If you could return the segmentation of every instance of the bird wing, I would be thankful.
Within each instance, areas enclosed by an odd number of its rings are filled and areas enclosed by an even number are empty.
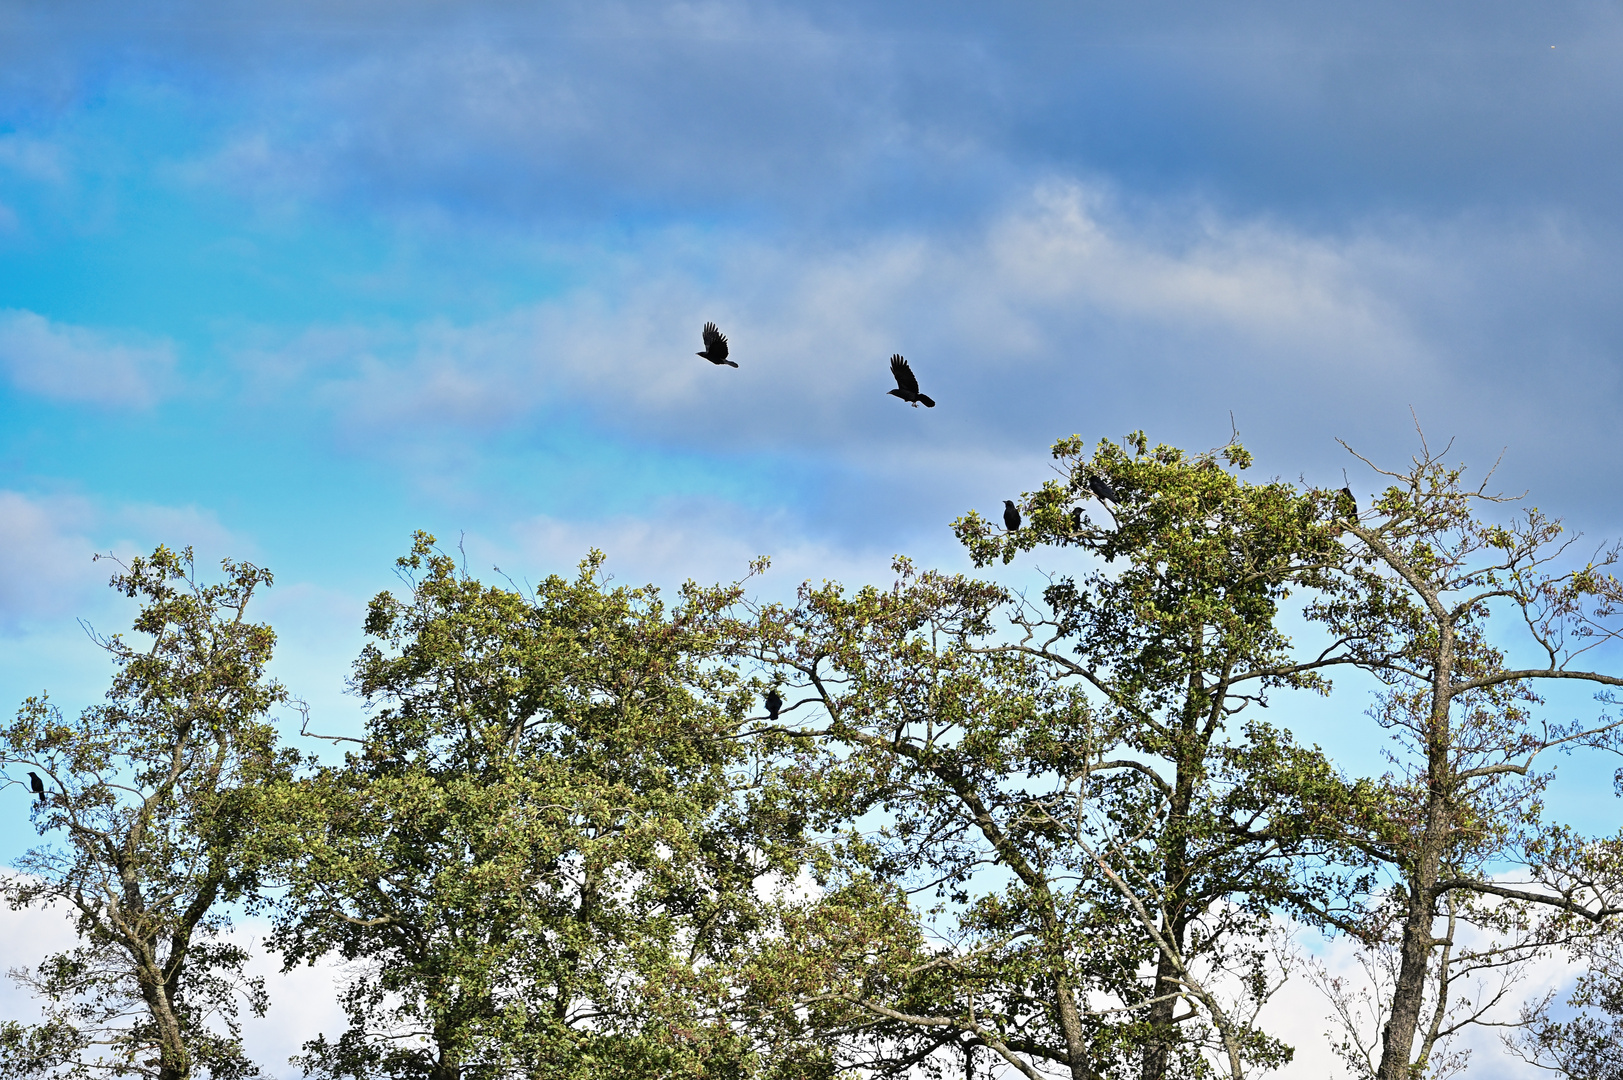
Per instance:
[[[894,354],[890,361],[891,372],[897,383],[899,389],[909,396],[917,396],[919,389],[918,380],[901,354]]]
[[[728,345],[726,336],[720,332],[718,327],[713,323],[706,322],[702,332],[703,340],[707,352],[715,359],[725,359],[728,354]]]

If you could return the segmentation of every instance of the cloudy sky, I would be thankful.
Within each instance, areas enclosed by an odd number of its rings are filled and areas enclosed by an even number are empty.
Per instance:
[[[45,689],[70,708],[96,700],[107,670],[75,620],[110,629],[127,619],[90,555],[167,543],[256,560],[279,575],[261,611],[283,634],[279,673],[335,729],[355,721],[343,684],[367,596],[391,584],[390,563],[420,527],[521,579],[567,569],[595,545],[623,580],[736,579],[754,554],[775,557],[767,588],[786,591],[803,577],[879,580],[893,552],[960,567],[947,522],[1041,483],[1053,438],[1134,431],[1196,449],[1223,443],[1234,423],[1267,474],[1340,484],[1346,440],[1373,458],[1401,464],[1416,447],[1412,416],[1477,470],[1504,452],[1501,478],[1595,538],[1623,533],[1617,415],[1623,403],[1623,11],[1614,3],[849,3],[153,2],[148,4],[0,2],[0,703]],[[940,407],[915,411],[886,396],[890,352],[905,352]],[[706,319],[727,329],[739,369],[715,369],[693,355]],[[1574,789],[1591,796],[1610,787],[1602,770]],[[1,825],[0,856],[30,840]]]

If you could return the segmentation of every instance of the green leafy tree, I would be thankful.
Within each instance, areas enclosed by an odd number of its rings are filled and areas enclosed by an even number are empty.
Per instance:
[[[769,919],[768,881],[794,872],[788,817],[764,792],[763,767],[734,736],[751,693],[713,662],[706,612],[736,594],[689,588],[669,611],[654,590],[608,586],[595,552],[573,580],[549,576],[531,594],[480,584],[419,533],[411,554],[398,561],[411,595],[378,594],[367,613],[368,644],[355,667],[354,686],[372,708],[362,749],[286,791],[283,815],[291,885],[272,941],[290,965],[334,954],[351,963],[343,1000],[349,1029],[307,1044],[304,1066],[320,1076],[459,1078],[747,1075],[761,1066],[760,1054],[735,1016],[731,956]]]
[[[1389,874],[1390,889],[1376,898],[1375,911],[1390,912],[1399,950],[1376,1076],[1389,1080],[1429,1075],[1423,1019],[1428,973],[1453,936],[1437,932],[1447,917],[1480,909],[1473,896],[1518,902],[1594,922],[1623,910],[1623,887],[1614,851],[1542,821],[1542,795],[1551,777],[1534,766],[1551,749],[1619,750],[1619,720],[1604,715],[1591,722],[1550,723],[1539,718],[1538,685],[1567,680],[1605,689],[1623,685],[1623,676],[1584,666],[1618,636],[1623,587],[1605,568],[1617,562],[1618,548],[1601,549],[1581,567],[1569,563],[1572,542],[1557,519],[1465,483],[1463,471],[1424,449],[1406,471],[1376,470],[1388,486],[1360,518],[1343,518],[1348,555],[1309,608],[1343,652],[1385,684],[1372,715],[1391,735],[1393,770],[1368,786],[1371,796],[1328,818],[1339,837]],[[1493,625],[1494,614],[1503,613],[1523,639]],[[1514,663],[1507,652],[1514,646],[1533,655],[1531,662]],[[1506,877],[1519,868],[1525,880]]]
[[[264,870],[252,842],[255,792],[289,775],[293,756],[279,748],[268,712],[287,696],[265,673],[275,639],[269,626],[248,621],[245,610],[258,589],[271,585],[270,572],[246,563],[222,562],[225,580],[206,584],[196,578],[192,552],[161,548],[118,569],[111,586],[140,603],[133,642],[120,635],[96,639],[117,667],[106,701],[70,720],[44,698],[30,698],[0,737],[0,759],[8,779],[21,783],[24,770],[40,773],[47,789],[32,812],[37,828],[50,842],[30,851],[0,886],[11,907],[63,904],[75,919],[81,945],[46,958],[34,972],[14,972],[44,1001],[44,1022],[0,1024],[0,1073],[10,1077],[146,1077],[168,1080],[205,1076],[229,1080],[257,1075],[239,1040],[239,1005],[264,1013],[265,989],[242,971],[249,954],[229,938],[225,905],[254,897]]]
[[[1396,958],[1376,1074],[1384,1080],[1431,1074],[1449,1026],[1449,989],[1459,972],[1538,955],[1569,935],[1549,913],[1596,923],[1619,911],[1623,898],[1616,843],[1598,843],[1542,821],[1541,795],[1551,777],[1534,769],[1536,758],[1554,748],[1618,750],[1620,720],[1550,724],[1537,716],[1539,682],[1566,680],[1614,688],[1621,676],[1583,664],[1618,637],[1623,587],[1604,569],[1617,561],[1618,548],[1601,549],[1581,567],[1570,564],[1571,537],[1535,508],[1520,508],[1499,524],[1510,501],[1464,485],[1463,472],[1425,451],[1407,471],[1384,473],[1390,485],[1362,517],[1347,494],[1264,487],[1283,515],[1253,515],[1241,530],[1220,526],[1230,512],[1195,485],[1170,488],[1142,481],[1106,446],[1086,473],[1078,468],[1031,499],[1035,529],[998,537],[972,518],[960,525],[980,561],[1069,536],[1111,558],[1129,553],[1146,522],[1161,536],[1123,570],[1097,576],[1085,591],[1064,580],[1045,592],[1053,621],[1016,620],[1032,635],[1018,647],[1048,653],[1047,641],[1062,641],[1084,658],[1126,651],[1151,678],[1136,683],[1090,679],[1111,704],[1177,687],[1176,671],[1193,675],[1180,703],[1196,715],[1216,704],[1206,728],[1158,722],[1147,709],[1123,717],[1129,748],[1172,763],[1179,778],[1228,783],[1278,838],[1282,829],[1302,840],[1294,884],[1281,879],[1251,896],[1376,944],[1396,937]],[[1255,691],[1276,685],[1329,691],[1320,674],[1350,664],[1384,682],[1373,716],[1394,736],[1393,773],[1351,782],[1302,757],[1293,764],[1269,749],[1269,730],[1247,724],[1248,749],[1204,743]],[[1162,857],[1158,979],[1179,969],[1175,911],[1201,909],[1222,887],[1202,897],[1200,864],[1186,853],[1186,837],[1216,853],[1247,832],[1235,817],[1207,836],[1183,807],[1183,779],[1170,782],[1157,838]],[[1329,631],[1328,640],[1298,654],[1274,627],[1278,605],[1293,589],[1309,601],[1306,613]],[[1448,926],[1500,932],[1507,905],[1531,905],[1538,930],[1480,950],[1465,949]],[[1095,475],[1117,490],[1110,528],[1097,539],[1075,501]],[[1510,662],[1511,633],[1488,631],[1496,610],[1511,615],[1535,661]],[[1242,759],[1247,766],[1226,780],[1214,763]],[[1289,521],[1300,539],[1274,547]],[[1196,902],[1183,900],[1178,880],[1193,885]],[[1518,866],[1529,876],[1518,884],[1504,875]]]
[[[818,895],[787,923],[785,938],[768,946],[763,967],[778,976],[770,996],[808,1008],[815,1029],[842,1042],[841,1061],[900,1076],[950,1047],[985,1050],[1029,1076],[1058,1063],[1077,1076],[1090,1076],[1121,1051],[1112,1029],[1084,1002],[1094,992],[1133,999],[1141,954],[1113,928],[1121,912],[1076,858],[1067,858],[1031,811],[1029,774],[1049,773],[1053,757],[1085,745],[1091,717],[1082,697],[1044,685],[1033,664],[1019,657],[980,657],[969,647],[1003,599],[998,587],[931,573],[916,574],[903,562],[893,590],[806,586],[793,610],[766,605],[750,629],[759,656],[794,691],[783,719],[795,737],[816,740],[826,757],[807,799],[843,818]],[[921,913],[910,904],[913,893],[936,897],[935,909]]]
[[[1023,500],[1029,524],[1012,534],[970,514],[956,528],[979,565],[1040,546],[1079,548],[1107,563],[1081,577],[1052,578],[1040,608],[990,583],[914,570],[904,561],[893,590],[805,586],[795,607],[763,606],[736,632],[742,648],[806,695],[784,711],[792,732],[827,746],[822,795],[852,823],[883,822],[879,836],[848,835],[848,878],[801,920],[814,940],[795,944],[802,999],[825,1009],[827,1028],[895,1037],[911,1025],[915,1036],[899,1060],[949,1046],[983,1047],[1030,1077],[1057,1066],[1074,1076],[1198,1074],[1213,1062],[1232,1077],[1287,1061],[1290,1052],[1251,1023],[1271,988],[1270,915],[1281,906],[1326,919],[1358,881],[1341,867],[1349,850],[1321,840],[1322,795],[1345,793],[1327,760],[1252,716],[1275,688],[1326,689],[1318,670],[1346,658],[1295,658],[1274,620],[1290,590],[1317,582],[1343,555],[1315,497],[1282,483],[1248,484],[1223,467],[1250,463],[1239,445],[1196,457],[1134,437],[1126,447],[1105,443],[1088,459],[1076,438],[1055,445],[1064,477]],[[935,891],[943,900],[904,935],[905,890]],[[1104,480],[1116,494],[1108,525],[1094,525],[1091,481]]]

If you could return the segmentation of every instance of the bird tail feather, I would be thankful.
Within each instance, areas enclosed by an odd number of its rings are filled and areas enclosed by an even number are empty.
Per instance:
[[[928,396],[921,394],[918,397],[918,401],[928,408],[935,408],[935,402]]]

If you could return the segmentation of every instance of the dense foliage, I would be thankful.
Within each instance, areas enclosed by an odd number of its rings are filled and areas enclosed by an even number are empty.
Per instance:
[[[763,929],[770,913],[762,878],[794,876],[793,850],[751,747],[736,737],[746,692],[708,659],[705,613],[719,598],[695,589],[671,612],[652,590],[605,587],[594,555],[574,580],[549,577],[530,596],[472,581],[422,535],[399,568],[410,576],[410,597],[379,594],[367,614],[368,644],[356,665],[354,687],[373,708],[362,750],[280,792],[288,882],[272,943],[291,964],[333,954],[362,963],[342,998],[351,1026],[335,1039],[313,1039],[302,1064],[319,1076],[526,1077],[745,1075],[758,1066],[756,1047],[733,1022],[735,953]]]
[[[1549,997],[1524,1001],[1512,1048],[1572,1077],[1614,1071],[1623,840],[1582,836],[1544,818],[1545,752],[1616,752],[1623,727],[1609,715],[1554,723],[1541,713],[1540,682],[1623,686],[1615,648],[1623,589],[1609,571],[1616,548],[1576,560],[1558,522],[1495,497],[1428,453],[1383,477],[1375,500],[1243,475],[1251,460],[1240,445],[1193,455],[1134,436],[1119,444],[1056,443],[1059,476],[1022,498],[1023,527],[1002,529],[970,512],[953,526],[977,568],[1048,559],[1038,594],[897,559],[889,587],[807,583],[789,603],[757,602],[742,585],[685,588],[669,605],[657,590],[612,585],[599,555],[530,589],[479,582],[422,534],[396,566],[405,587],[372,600],[351,688],[368,705],[365,733],[279,750],[271,715],[287,694],[263,675],[274,637],[243,613],[267,572],[228,561],[221,584],[199,583],[187,555],[161,549],[115,576],[149,645],[104,640],[120,668],[106,704],[68,722],[43,698],[27,701],[0,746],[8,778],[34,768],[49,779],[33,810],[44,841],[6,881],[11,904],[68,903],[82,942],[24,977],[47,1001],[44,1023],[0,1026],[0,1065],[16,1076],[249,1077],[236,1010],[265,1007],[226,915],[246,904],[272,919],[268,946],[286,966],[342,960],[343,1030],[311,1033],[297,1064],[308,1076],[438,1080],[939,1075],[943,1070],[1080,1079],[1262,1075],[1292,1060],[1266,1008],[1283,985],[1320,987],[1350,1071],[1387,1080],[1448,1075],[1466,1060],[1450,1041],[1470,1023],[1505,1020],[1522,966],[1561,950],[1590,965],[1566,1014]],[[1389,737],[1389,771],[1360,777],[1293,736],[1294,704],[1316,695]],[[1355,943],[1372,978],[1362,991],[1305,962],[1288,938],[1302,926]],[[1353,673],[1377,692],[1342,689]]]

